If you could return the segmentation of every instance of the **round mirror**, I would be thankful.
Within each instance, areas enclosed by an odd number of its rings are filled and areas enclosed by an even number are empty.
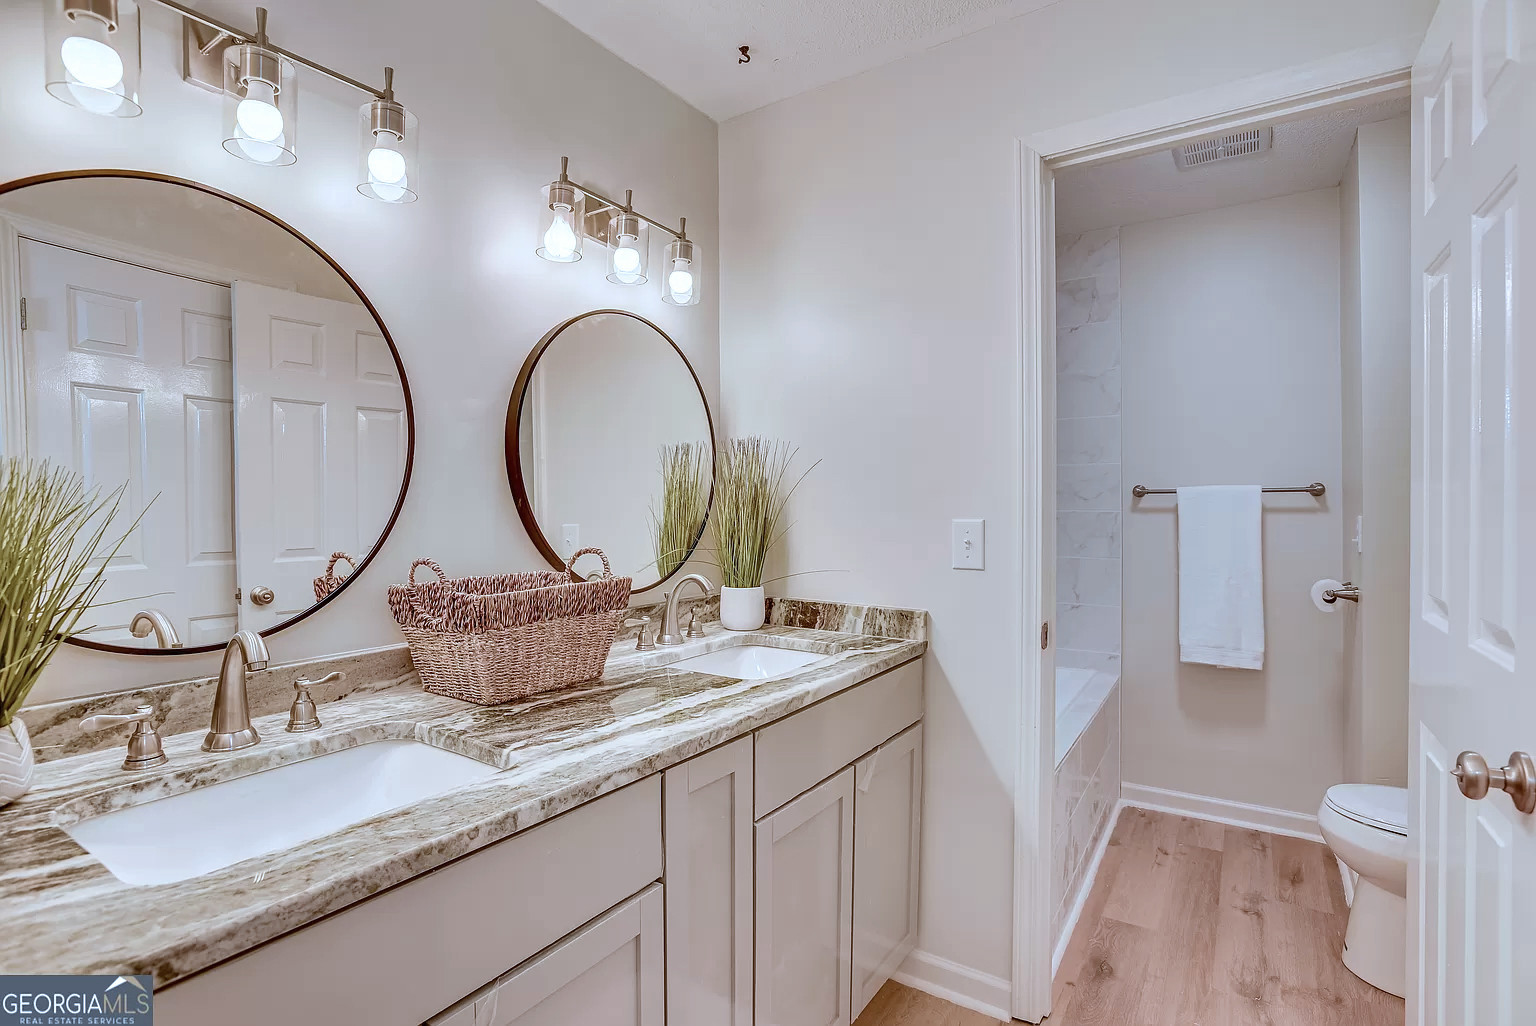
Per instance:
[[[338,265],[290,226],[250,204],[196,183],[140,172],[82,170],[0,184],[0,279],[19,282],[22,301],[0,319],[0,338],[9,385],[0,396],[5,453],[74,468],[93,489],[123,490],[119,516],[132,529],[110,568],[92,627],[76,644],[135,653],[183,653],[218,649],[240,628],[269,634],[298,621],[331,599],[366,566],[395,522],[410,476],[414,432],[409,389],[396,347],[368,300]]]
[[[603,549],[616,575],[633,577],[634,592],[654,587],[678,571],[698,545],[713,494],[713,427],[707,400],[692,367],[676,344],[657,326],[634,313],[601,309],[570,319],[546,334],[526,360],[510,398],[506,426],[506,461],[510,486],[526,531],[553,568],[563,568],[569,556],[585,546]],[[582,579],[602,571],[600,560],[586,555],[575,565],[574,574]]]

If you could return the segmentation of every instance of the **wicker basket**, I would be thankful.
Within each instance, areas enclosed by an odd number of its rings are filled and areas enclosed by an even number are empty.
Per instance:
[[[315,597],[317,602],[323,601],[345,581],[356,568],[356,563],[350,555],[342,551],[336,551],[331,556],[327,564],[325,574],[315,578],[313,582]],[[342,576],[336,572],[337,561],[344,561],[348,563],[350,569],[348,574]]]
[[[450,579],[434,561],[423,559],[412,564],[408,585],[389,588],[390,607],[409,644],[413,661],[427,691],[482,705],[496,705],[599,678],[630,597],[631,578],[614,578],[605,554],[590,547],[573,554],[565,573],[549,571]],[[603,560],[604,577],[590,581],[573,581],[570,569],[577,557],[593,552]],[[418,584],[414,576],[421,565],[431,568],[439,579]]]

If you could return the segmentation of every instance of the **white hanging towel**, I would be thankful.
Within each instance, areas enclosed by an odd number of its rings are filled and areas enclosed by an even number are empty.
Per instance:
[[[1177,488],[1179,563],[1179,626],[1181,661],[1233,668],[1262,669],[1265,648],[1262,555],[1262,502],[1260,486],[1212,486]]]

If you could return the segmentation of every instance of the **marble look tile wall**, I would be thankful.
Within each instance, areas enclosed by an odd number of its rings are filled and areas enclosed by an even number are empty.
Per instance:
[[[1093,855],[1105,832],[1111,828],[1121,791],[1119,689],[1117,685],[1055,773],[1053,821],[1053,941],[1059,943],[1079,894],[1092,883],[1087,876]]]
[[[1114,228],[1057,239],[1057,481],[1057,632],[1059,665],[1118,671],[1121,642],[1121,521],[1123,505],[1121,462],[1121,347],[1119,230]]]

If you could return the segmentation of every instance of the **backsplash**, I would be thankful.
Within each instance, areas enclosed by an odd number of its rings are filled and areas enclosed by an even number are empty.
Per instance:
[[[1117,227],[1057,239],[1057,557],[1057,631],[1059,664],[1118,673],[1121,644],[1121,543],[1122,539],[1120,241]]]

